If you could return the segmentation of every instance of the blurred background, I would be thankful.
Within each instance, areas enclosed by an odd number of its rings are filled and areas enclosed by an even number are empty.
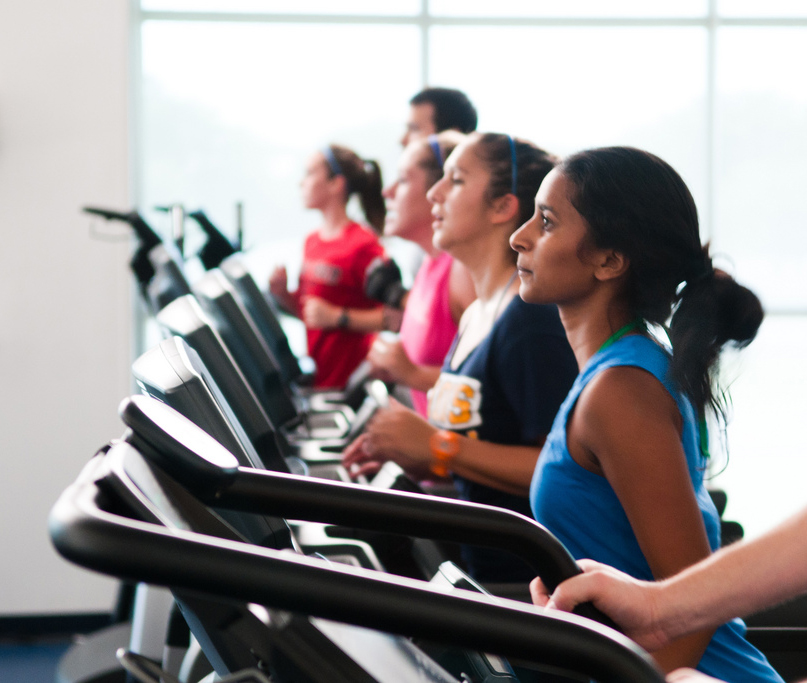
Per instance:
[[[308,155],[326,143],[341,143],[381,163],[387,181],[394,178],[409,98],[426,84],[464,89],[480,113],[479,129],[520,135],[561,156],[584,147],[620,144],[646,148],[670,162],[685,178],[698,203],[704,241],[710,240],[718,263],[760,294],[768,314],[757,341],[740,354],[728,354],[722,370],[734,404],[727,449],[715,440],[712,484],[728,491],[727,518],[739,521],[751,538],[806,503],[801,482],[807,470],[799,425],[805,414],[807,299],[807,3],[798,0],[610,0],[496,0],[73,0],[0,3],[0,293],[0,520],[0,617],[100,612],[110,609],[115,585],[64,564],[50,547],[46,525],[47,511],[84,462],[120,427],[113,407],[132,389],[128,366],[146,342],[127,265],[129,246],[125,228],[92,221],[79,210],[88,203],[124,210],[136,207],[167,236],[168,218],[153,207],[178,202],[190,210],[200,208],[226,233],[235,237],[237,203],[243,203],[244,237],[250,268],[262,284],[275,264],[286,263],[294,279],[304,234],[316,226],[317,214],[301,208],[298,185]]]

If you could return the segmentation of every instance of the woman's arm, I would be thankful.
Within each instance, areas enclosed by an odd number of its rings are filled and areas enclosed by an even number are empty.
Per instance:
[[[360,332],[376,332],[384,329],[383,312],[382,306],[369,309],[347,308],[334,305],[318,297],[308,297],[303,304],[301,316],[307,327],[314,329],[340,328]]]
[[[379,338],[375,342],[367,358],[383,378],[389,381],[401,384],[413,389],[426,392],[434,386],[440,376],[441,366],[419,365],[413,362],[406,353],[400,340],[392,341]],[[448,282],[449,304],[453,321],[458,324],[465,310],[475,299],[474,285],[465,266],[454,259],[452,264]]]
[[[418,365],[409,358],[400,340],[390,340],[379,337],[374,341],[367,358],[383,379],[421,391],[426,392],[434,386],[440,374],[441,368],[437,366]]]
[[[450,468],[455,473],[472,481],[512,494],[526,497],[529,493],[533,473],[545,439],[545,434],[535,446],[504,445],[463,437],[459,439],[460,447],[458,455],[453,459]]]
[[[288,291],[287,271],[284,266],[278,266],[273,271],[269,280],[269,288],[270,292],[282,309],[289,314],[299,317],[301,313],[299,309],[298,300],[295,294]]]
[[[425,478],[431,476],[430,467],[434,459],[429,443],[430,439],[437,429],[415,413],[392,400],[389,408],[379,411],[369,424],[364,434],[345,451],[342,462],[349,470],[357,473],[376,470],[380,462],[394,460],[416,478]],[[540,446],[506,446],[459,436],[459,451],[449,464],[451,471],[470,480],[518,495],[527,495],[540,450]]]
[[[569,453],[582,466],[606,478],[622,505],[644,556],[656,580],[668,577],[708,556],[711,551],[691,480],[681,441],[681,417],[674,400],[659,382],[649,372],[633,367],[618,367],[605,371],[596,377],[583,392],[569,424]],[[710,629],[678,640],[659,650],[654,656],[666,672],[682,666],[696,666],[714,632]]]

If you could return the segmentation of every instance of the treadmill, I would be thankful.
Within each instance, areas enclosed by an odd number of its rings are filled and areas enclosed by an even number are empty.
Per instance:
[[[276,511],[304,503],[300,486],[314,485],[319,505],[311,517],[365,515],[370,510],[367,494],[387,499],[375,509],[370,523],[406,527],[413,511],[434,520],[428,533],[479,536],[479,522],[497,530],[496,545],[516,542],[527,551],[550,586],[579,570],[564,548],[537,523],[510,512],[455,501],[423,500],[410,494],[370,491],[349,497],[346,490],[358,487],[246,469],[217,442],[168,407],[145,397],[134,397],[122,404],[122,415],[129,428],[123,440],[96,456],[53,508],[50,520],[51,534],[58,551],[74,563],[109,574],[170,587],[183,607],[183,614],[218,674],[224,676],[250,667],[274,681],[517,681],[507,657],[520,667],[528,662],[600,681],[664,681],[648,655],[614,630],[573,615],[546,613],[537,608],[459,589],[328,563],[323,560],[251,545],[209,508],[210,501],[231,510]],[[465,654],[460,672],[433,658],[434,644]]]

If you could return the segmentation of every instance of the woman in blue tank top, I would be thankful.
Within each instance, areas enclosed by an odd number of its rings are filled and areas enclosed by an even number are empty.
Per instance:
[[[595,558],[641,579],[659,579],[676,573],[714,551],[720,544],[718,515],[702,483],[708,454],[704,420],[707,412],[724,417],[711,374],[722,346],[731,340],[741,346],[753,340],[763,316],[758,297],[725,274],[714,269],[706,247],[701,247],[695,203],[684,182],[668,164],[648,153],[628,148],[608,148],[582,152],[570,157],[548,175],[536,196],[536,213],[510,240],[518,254],[521,298],[532,303],[556,303],[581,373],[562,405],[540,455],[531,486],[530,499],[535,517],[557,535],[576,558]],[[782,681],[764,657],[743,638],[743,622],[736,621],[677,640],[654,654],[665,671],[688,665],[725,681]],[[664,326],[672,315],[669,327],[671,350],[647,333],[647,324]]]

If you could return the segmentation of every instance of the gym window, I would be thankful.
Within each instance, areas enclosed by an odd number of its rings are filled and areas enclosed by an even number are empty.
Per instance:
[[[729,516],[743,522],[749,536],[767,528],[801,504],[798,429],[805,407],[801,389],[807,382],[802,340],[807,332],[807,202],[803,188],[807,187],[807,93],[802,84],[807,55],[807,4],[800,0],[610,0],[496,0],[143,0],[135,10],[137,32],[134,82],[136,203],[159,229],[168,220],[150,211],[153,206],[181,201],[189,209],[203,207],[224,232],[234,232],[236,202],[244,202],[245,238],[253,271],[262,282],[275,262],[296,266],[303,235],[315,226],[317,215],[300,207],[298,183],[307,155],[328,142],[339,142],[381,162],[387,180],[394,176],[408,98],[426,83],[462,88],[479,108],[481,130],[498,130],[525,137],[560,155],[588,146],[626,144],[647,148],[673,164],[686,180],[699,206],[704,240],[710,239],[718,260],[761,296],[769,314],[758,339],[737,361],[730,357],[725,366],[736,408],[729,434],[731,463],[715,483],[729,490]]]

